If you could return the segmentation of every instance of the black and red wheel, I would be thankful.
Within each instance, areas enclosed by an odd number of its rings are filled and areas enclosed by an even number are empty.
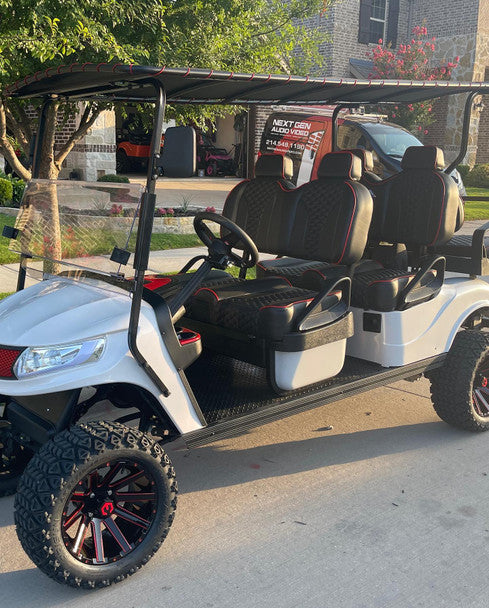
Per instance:
[[[445,422],[462,429],[477,432],[489,430],[489,333],[477,330],[464,330],[457,333],[443,366],[429,373],[432,401],[436,412]]]
[[[18,535],[24,549],[37,566],[55,580],[74,586],[89,588],[103,587],[122,580],[132,574],[148,561],[165,539],[174,517],[177,488],[173,468],[162,448],[145,434],[117,423],[100,422],[80,425],[62,433],[43,446],[27,467],[18,488],[15,517]]]

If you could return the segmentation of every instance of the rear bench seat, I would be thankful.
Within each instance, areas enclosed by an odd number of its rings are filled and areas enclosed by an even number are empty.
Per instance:
[[[288,257],[283,257],[272,260],[265,260],[257,264],[257,277],[284,276],[294,285],[305,288],[318,289],[322,278],[327,274],[331,277],[335,273],[338,277],[346,272],[344,266],[327,264],[320,262]],[[345,155],[353,154],[361,160],[361,166],[356,166],[351,172],[344,176],[353,181],[358,181],[372,191],[374,186],[380,181],[379,177],[373,173],[373,157],[371,152],[363,149],[353,149],[334,152],[339,156],[335,157],[340,159]],[[379,264],[366,259],[355,266],[354,272],[370,270],[378,268]],[[325,169],[320,166],[318,172],[318,180],[342,179],[342,176],[331,174],[327,168]],[[258,248],[261,252],[266,250],[261,248],[265,244],[260,244]],[[225,206],[223,213],[228,213]]]
[[[326,379],[338,373],[343,365],[347,338],[353,334],[349,311],[350,278],[340,274],[319,292],[292,286],[286,277],[270,278],[234,282],[216,288],[205,285],[195,293],[188,306],[184,325],[201,333],[204,345],[229,355],[267,367],[271,386],[278,391],[293,389]],[[361,169],[360,159],[350,153],[327,154],[320,165],[320,178],[293,190],[280,187],[280,194],[259,210],[259,222],[253,223],[249,208],[254,202],[243,196],[228,199],[226,216],[245,229],[252,225],[252,235],[259,250],[329,264],[342,264],[346,272],[360,259],[365,247],[372,213],[372,198],[367,189],[349,176],[358,176]]]

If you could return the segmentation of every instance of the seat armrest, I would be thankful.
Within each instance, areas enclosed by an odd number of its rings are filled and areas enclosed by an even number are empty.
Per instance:
[[[471,256],[474,261],[476,260],[479,261],[483,258],[486,258],[486,252],[484,244],[484,240],[486,232],[489,228],[489,221],[475,230],[472,236],[472,254]]]
[[[330,324],[344,316],[348,311],[350,305],[351,289],[351,279],[348,275],[337,279],[333,279],[327,282],[321,291],[308,305],[299,317],[297,321],[297,327],[300,332],[324,326]],[[341,298],[331,306],[325,309],[322,308],[322,305],[330,293],[341,290]]]
[[[445,271],[446,261],[443,256],[435,255],[425,261],[414,277],[401,292],[396,310],[404,310],[410,307],[435,297],[439,292],[443,284]],[[423,280],[428,279],[429,274],[435,271],[436,275],[434,279],[429,285],[423,286]]]

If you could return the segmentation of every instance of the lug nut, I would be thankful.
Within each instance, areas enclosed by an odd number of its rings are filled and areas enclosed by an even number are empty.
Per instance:
[[[95,498],[95,494],[93,493],[91,493],[90,496],[91,499]]]
[[[107,492],[108,496],[112,496],[113,493],[112,490],[110,490]]]

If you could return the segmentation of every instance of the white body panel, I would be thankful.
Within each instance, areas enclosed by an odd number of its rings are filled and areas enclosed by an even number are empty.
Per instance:
[[[294,390],[332,377],[340,372],[344,364],[346,345],[346,338],[329,344],[323,345],[300,352],[281,352],[277,351],[274,353],[275,381],[278,387],[283,390]]]
[[[128,330],[131,300],[127,292],[105,285],[103,289],[95,283],[83,283],[60,278],[42,282],[15,294],[0,302],[0,327],[1,343],[10,347],[45,346],[76,342],[100,336],[107,336],[105,352],[99,361],[61,370],[41,374],[21,380],[9,379],[0,379],[0,394],[15,396],[44,394],[83,387],[111,383],[128,383],[144,388],[154,395],[182,434],[198,429],[202,426],[161,337],[153,310],[147,303],[142,302],[138,334],[138,348],[170,391],[170,396],[164,397],[135,360],[129,350],[128,341]]]
[[[403,311],[381,312],[352,308],[354,316],[354,334],[347,342],[347,355],[378,363],[386,367],[404,365],[443,353],[448,351],[457,332],[464,320],[473,312],[483,307],[489,307],[489,284],[483,280],[459,276],[455,278],[447,278],[438,296],[431,300]],[[381,332],[377,333],[363,330],[363,312],[370,312],[381,315]]]

